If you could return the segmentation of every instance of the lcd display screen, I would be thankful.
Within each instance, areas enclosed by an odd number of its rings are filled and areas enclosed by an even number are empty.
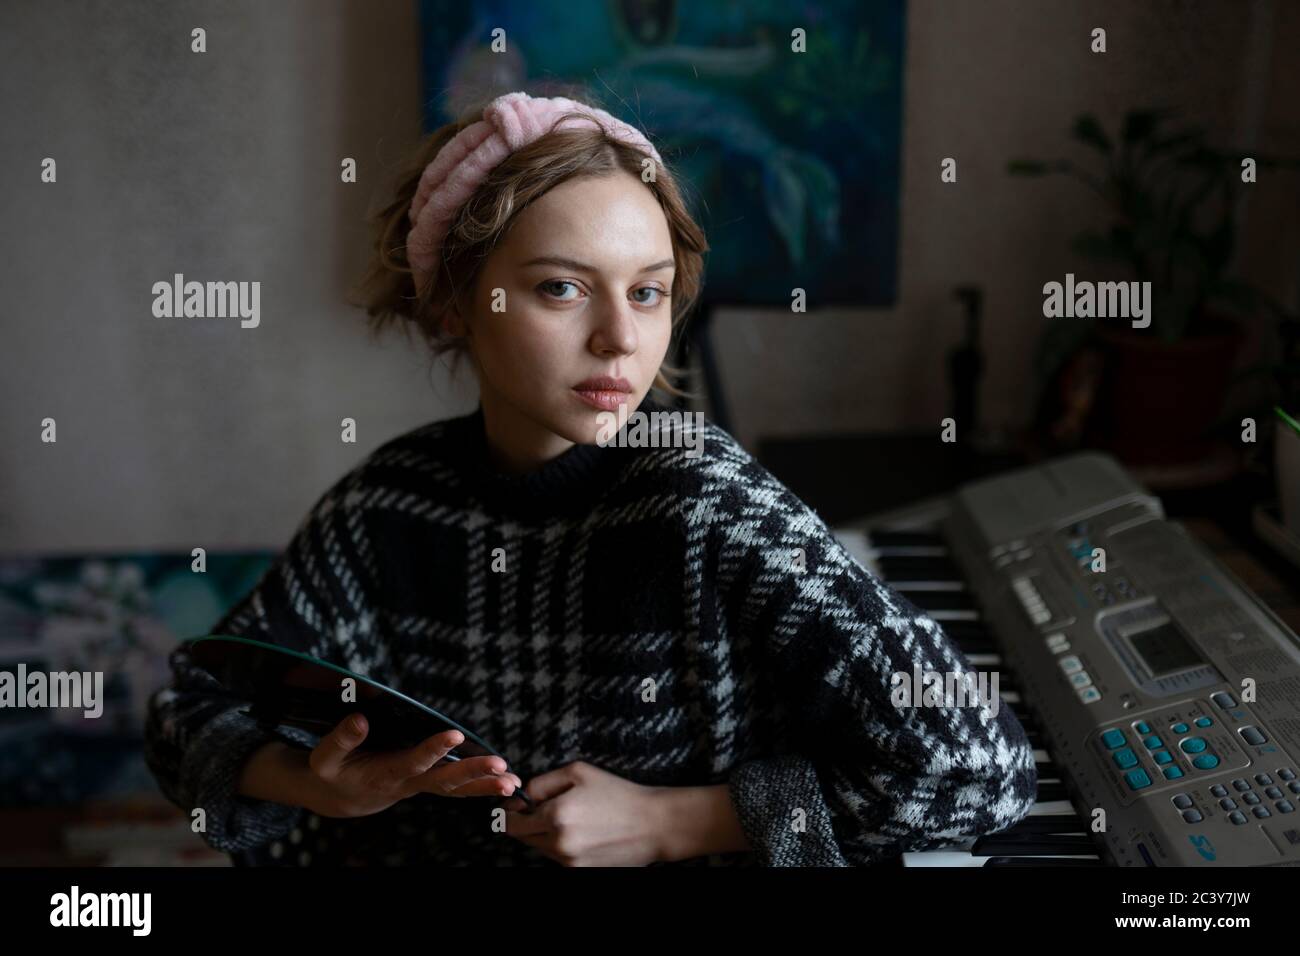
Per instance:
[[[1158,677],[1202,664],[1203,659],[1173,622],[1169,621],[1146,630],[1128,635],[1133,647],[1153,676]]]

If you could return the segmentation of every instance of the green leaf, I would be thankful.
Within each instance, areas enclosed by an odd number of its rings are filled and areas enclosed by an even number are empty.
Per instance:
[[[1109,154],[1112,148],[1112,144],[1095,116],[1091,114],[1083,114],[1076,119],[1073,129],[1073,134],[1076,139],[1094,147],[1104,154]]]
[[[1152,134],[1159,124],[1175,112],[1170,109],[1131,110],[1124,118],[1122,129],[1122,141],[1127,145],[1135,144],[1145,139]]]
[[[1204,130],[1198,127],[1194,127],[1162,138],[1152,140],[1144,146],[1143,151],[1145,155],[1151,156],[1178,151],[1187,146],[1194,144],[1198,146],[1203,145]]]

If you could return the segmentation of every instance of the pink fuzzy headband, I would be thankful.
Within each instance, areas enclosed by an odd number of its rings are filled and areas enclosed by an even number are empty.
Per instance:
[[[483,118],[462,130],[439,151],[424,171],[408,212],[412,225],[405,245],[417,288],[422,288],[436,262],[438,249],[455,214],[487,176],[507,156],[554,129],[577,126],[583,121],[575,117],[557,123],[557,116],[575,109],[599,124],[608,135],[648,153],[658,165],[663,163],[659,153],[640,131],[603,110],[562,97],[534,98],[523,92],[512,92],[496,98],[483,110]]]

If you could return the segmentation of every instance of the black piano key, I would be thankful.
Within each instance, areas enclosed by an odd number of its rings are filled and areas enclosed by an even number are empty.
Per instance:
[[[1036,800],[1040,802],[1056,801],[1069,799],[1067,789],[1063,783],[1043,782],[1039,782]]]
[[[975,856],[994,856],[1005,855],[1020,856],[1050,854],[1060,855],[1097,853],[1097,847],[1088,835],[1012,835],[992,834],[975,840],[970,853]]]
[[[1033,716],[1020,705],[1008,705],[1003,701],[1003,707],[1010,707],[1025,733],[1030,746],[1034,749],[1048,750],[1046,739],[1040,727]]]
[[[965,635],[955,631],[951,626],[954,622],[942,622],[941,627],[952,643],[965,654],[992,653],[998,653],[999,649],[991,638]]]
[[[948,620],[939,622],[942,629],[951,641],[963,647],[968,645],[987,646],[989,652],[998,653],[996,642],[986,626],[979,620]]]
[[[1022,703],[1018,704],[1009,705],[1020,723],[1027,733],[1031,732],[1041,737],[1041,729],[1034,718],[1032,714],[1025,709]],[[1039,749],[1047,749],[1045,748],[1039,747]]]
[[[945,541],[941,534],[934,532],[909,530],[905,531],[872,530],[867,532],[868,537],[872,545],[878,547],[905,546],[945,546]]]
[[[1023,701],[1016,703],[1011,703],[1004,700],[1001,702],[1003,707],[1011,710],[1016,717],[1027,731],[1031,729],[1036,731],[1040,730],[1032,714],[1027,711]]]
[[[1037,816],[1027,816],[1018,823],[999,832],[1007,834],[1087,834],[1088,826],[1083,817],[1078,814],[1052,814]]]
[[[1060,775],[1059,769],[1053,763],[1036,762],[1036,771],[1039,779],[1059,779]]]
[[[877,558],[881,576],[888,582],[893,580],[904,581],[962,581],[963,577],[958,566],[949,559],[940,557],[894,556],[886,555]]]
[[[942,546],[885,546],[873,548],[875,554],[878,559],[892,556],[905,557],[927,557],[948,558],[949,550]]]
[[[993,641],[993,637],[987,625],[979,620],[954,620],[942,622],[941,626],[953,641],[971,640]]]
[[[989,858],[985,865],[989,867],[1049,867],[1102,866],[1103,864],[1099,857],[1095,858],[1075,857],[1014,857],[1003,856]]]
[[[901,588],[897,590],[918,608],[924,611],[945,610],[973,610],[976,606],[971,596],[966,592],[956,591],[912,590]]]

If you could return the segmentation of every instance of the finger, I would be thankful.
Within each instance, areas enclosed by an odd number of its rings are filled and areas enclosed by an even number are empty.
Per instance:
[[[554,804],[549,803],[539,806],[537,810],[527,814],[516,812],[506,812],[506,832],[512,836],[527,837],[535,837],[553,832],[555,828],[552,817]]]
[[[508,798],[502,802],[501,807],[509,812],[522,813],[532,812],[533,807],[526,803],[516,795]]]
[[[362,743],[368,732],[368,723],[362,714],[352,714],[340,722],[332,731],[320,740],[310,755],[309,764],[318,775],[328,778],[338,773],[347,757]]]
[[[531,778],[527,785],[521,788],[507,798],[502,804],[503,808],[513,812],[535,813],[544,801],[534,795],[534,784]]]
[[[438,734],[412,747],[399,751],[374,755],[372,759],[372,780],[383,780],[386,787],[399,789],[404,797],[419,791],[409,787],[410,782],[436,766],[439,762],[462,738],[455,731]]]
[[[393,755],[394,769],[402,779],[408,779],[419,775],[429,770],[464,740],[463,734],[454,730],[433,735],[419,744]]]
[[[483,777],[446,791],[445,795],[455,797],[488,797],[503,798],[508,796],[518,788],[516,778],[509,774],[502,774]]]
[[[570,764],[536,777],[531,778],[526,789],[527,795],[536,802],[548,800],[561,794],[575,786],[576,781]]]
[[[498,757],[489,756],[464,759],[458,762],[441,764],[407,781],[413,792],[427,792],[442,795],[466,796],[507,795],[523,784],[519,778],[506,770],[505,761]]]

